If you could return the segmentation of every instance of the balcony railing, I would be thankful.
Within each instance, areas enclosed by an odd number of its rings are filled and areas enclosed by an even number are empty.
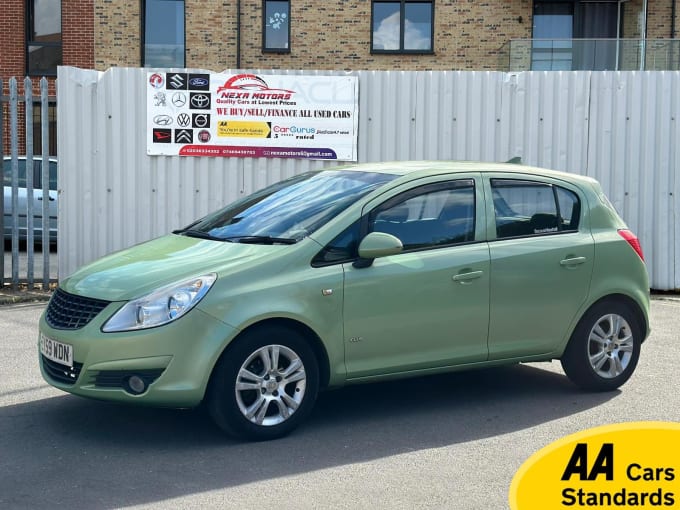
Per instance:
[[[675,39],[519,39],[509,41],[501,48],[499,66],[500,70],[515,71],[538,70],[680,70],[680,40]]]

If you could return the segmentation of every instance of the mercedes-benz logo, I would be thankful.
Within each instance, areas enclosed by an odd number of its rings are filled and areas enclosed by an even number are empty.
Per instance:
[[[168,115],[156,115],[153,119],[154,124],[161,126],[167,126],[172,124],[173,122],[173,118]]]
[[[187,101],[186,96],[184,93],[180,92],[176,92],[172,97],[172,104],[176,107],[180,108],[185,106]]]
[[[205,94],[195,94],[191,96],[191,107],[202,109],[207,107],[210,103],[210,97]]]
[[[191,121],[190,117],[187,113],[182,113],[177,117],[177,121],[180,126],[182,127],[186,127],[190,125]]]

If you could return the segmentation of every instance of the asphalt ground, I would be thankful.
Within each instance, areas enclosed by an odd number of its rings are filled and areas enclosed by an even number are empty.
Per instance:
[[[435,508],[494,510],[508,508],[507,495],[513,474],[532,453],[566,435],[599,425],[640,420],[680,421],[679,349],[680,301],[654,300],[652,306],[652,334],[643,347],[640,365],[630,381],[618,391],[607,393],[582,393],[563,376],[558,362],[524,365],[346,388],[322,394],[309,421],[289,437],[271,442],[243,443],[224,436],[201,410],[185,411],[131,407],[83,399],[54,390],[41,379],[37,363],[37,321],[45,303],[0,306],[0,509],[84,508],[306,508],[389,509]]]

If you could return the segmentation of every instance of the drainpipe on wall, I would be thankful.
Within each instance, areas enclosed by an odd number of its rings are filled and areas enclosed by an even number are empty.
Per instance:
[[[236,50],[236,69],[241,69],[241,0],[237,0],[237,27]]]

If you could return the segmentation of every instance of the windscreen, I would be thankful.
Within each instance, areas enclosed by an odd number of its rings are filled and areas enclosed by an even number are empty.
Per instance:
[[[296,242],[315,231],[349,206],[367,194],[395,178],[392,174],[336,170],[327,170],[305,173],[283,181],[259,191],[220,210],[196,222],[185,229],[176,233],[219,240],[239,242]]]

